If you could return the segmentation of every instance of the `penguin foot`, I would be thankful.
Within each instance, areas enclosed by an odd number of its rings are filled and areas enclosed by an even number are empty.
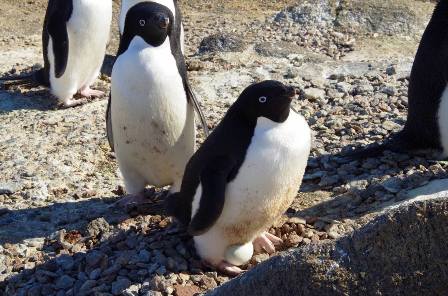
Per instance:
[[[77,99],[72,98],[64,100],[59,104],[61,108],[69,108],[79,106],[84,104],[87,103],[87,100],[83,98],[84,99]]]
[[[240,274],[245,271],[240,268],[225,261],[221,261],[221,262],[215,265],[216,264],[212,264],[206,261],[203,261],[204,265],[205,265],[222,273],[232,277],[240,275]]]
[[[275,251],[275,245],[279,245],[283,242],[281,239],[276,236],[265,231],[258,237],[253,241],[254,248],[256,252],[260,252],[260,251],[264,250],[270,254],[273,254]]]
[[[90,87],[86,87],[86,88],[81,89],[79,93],[81,96],[89,98],[92,97],[100,97],[104,96],[105,93],[103,91],[95,90],[91,89]]]
[[[149,202],[149,198],[153,196],[155,193],[155,189],[153,188],[148,189],[150,190],[146,190],[146,189],[142,192],[135,194],[130,194],[126,195],[112,205],[116,206],[123,207],[129,209],[145,203]]]

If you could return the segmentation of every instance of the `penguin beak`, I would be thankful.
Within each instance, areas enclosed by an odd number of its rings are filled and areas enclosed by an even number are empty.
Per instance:
[[[167,29],[170,22],[170,19],[169,18],[165,16],[161,16],[159,19],[159,27],[162,29]]]
[[[289,99],[292,100],[295,98],[296,94],[296,89],[293,87],[287,87],[286,90],[286,94]]]

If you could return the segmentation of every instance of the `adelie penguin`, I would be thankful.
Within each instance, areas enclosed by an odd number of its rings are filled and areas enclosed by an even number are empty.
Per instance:
[[[171,190],[179,191],[185,166],[195,149],[195,109],[200,116],[203,128],[208,133],[206,122],[197,102],[188,84],[186,66],[180,45],[181,28],[180,13],[176,5],[167,6],[154,2],[145,1],[135,5],[128,11],[116,61],[112,72],[111,95],[106,116],[108,137],[111,148],[115,151],[120,170],[124,179],[126,190],[129,196],[118,203],[123,205],[145,202],[143,191],[148,184],[159,187],[171,185]]]
[[[172,194],[168,197],[164,206],[169,214],[175,217],[183,224],[188,226],[188,232],[194,236],[195,247],[204,262],[227,274],[235,275],[242,271],[238,266],[243,265],[251,259],[254,249],[264,249],[270,253],[275,251],[274,245],[282,241],[266,231],[288,208],[296,196],[302,181],[310,151],[311,141],[311,131],[305,119],[290,109],[295,93],[294,89],[276,81],[265,81],[250,86],[244,90],[237,100],[229,109],[224,118],[189,161],[186,167],[180,192]]]
[[[408,112],[407,121],[403,130],[393,135],[382,144],[375,143],[364,148],[359,148],[342,155],[348,159],[366,158],[379,156],[386,150],[397,152],[413,152],[421,150],[433,150],[440,151],[442,158],[448,156],[448,38],[448,0],[441,0],[437,5],[430,21],[422,37],[411,72],[408,93]]]
[[[173,12],[174,16],[180,24],[181,34],[180,39],[181,49],[184,54],[184,34],[183,25],[181,21],[181,17],[179,11],[180,11],[178,5],[177,0],[152,0],[154,1],[148,0],[122,0],[121,5],[119,20],[119,31],[122,36],[124,29],[125,21],[128,10],[135,5],[142,2],[153,2],[158,3],[167,7]]]
[[[64,107],[70,107],[81,104],[84,100],[72,98],[77,93],[85,97],[98,97],[104,93],[90,88],[98,76],[103,62],[109,37],[112,14],[112,0],[49,0],[45,17],[42,36],[43,44],[44,68],[35,73],[34,78],[38,83],[50,88],[52,94],[57,97]]]

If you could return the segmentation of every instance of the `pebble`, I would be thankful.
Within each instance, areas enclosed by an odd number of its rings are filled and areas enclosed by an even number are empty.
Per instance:
[[[72,287],[75,281],[76,280],[67,275],[64,275],[57,279],[57,280],[55,284],[56,288],[65,290]]]
[[[113,295],[121,295],[122,292],[131,286],[132,283],[126,278],[121,278],[116,281],[112,283],[112,287],[111,291]]]

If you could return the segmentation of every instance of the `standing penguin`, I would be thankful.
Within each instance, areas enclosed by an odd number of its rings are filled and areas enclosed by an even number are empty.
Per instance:
[[[143,192],[146,185],[164,186],[171,185],[172,190],[179,191],[185,166],[195,149],[195,109],[199,113],[204,130],[208,132],[206,123],[198,104],[189,87],[185,62],[180,47],[180,13],[158,3],[145,1],[134,5],[127,13],[125,25],[116,61],[113,68],[111,93],[107,113],[107,129],[109,142],[116,155],[120,170],[123,176],[127,193],[131,195],[121,203],[140,202],[144,199]]]
[[[44,67],[33,75],[4,78],[0,80],[15,80],[20,84],[25,84],[21,80],[32,80],[45,86],[50,87],[51,93],[57,97],[64,107],[71,107],[83,103],[83,99],[74,99],[73,96],[77,93],[85,97],[99,97],[105,93],[90,88],[99,74],[104,58],[109,37],[112,14],[112,0],[49,0],[45,17],[42,36],[43,46]]]
[[[165,6],[169,8],[173,13],[176,21],[180,23],[181,34],[180,38],[181,48],[182,53],[184,53],[184,32],[183,25],[181,21],[180,10],[178,6],[177,0],[122,0],[121,5],[119,20],[119,31],[121,35],[123,34],[126,16],[130,8],[139,3],[144,2],[155,2]]]
[[[43,47],[45,66],[38,74],[38,80],[45,85],[50,86],[52,93],[67,107],[78,105],[83,101],[72,98],[77,92],[86,97],[103,95],[103,92],[90,89],[90,87],[98,76],[103,62],[109,37],[112,14],[112,0],[49,0],[43,30]]]
[[[235,103],[230,108],[224,118],[190,160],[186,167],[180,192],[170,195],[165,204],[167,212],[175,217],[188,228],[189,233],[194,236],[195,245],[198,253],[205,262],[223,272],[234,275],[242,272],[238,266],[248,262],[252,256],[254,246],[257,250],[262,248],[271,253],[275,251],[274,245],[282,241],[266,231],[288,208],[298,192],[306,167],[311,145],[311,132],[305,119],[290,109],[295,93],[294,89],[276,81],[265,81],[246,88]]]
[[[437,5],[430,21],[422,37],[415,59],[411,73],[408,92],[408,112],[407,121],[403,130],[393,135],[382,144],[375,143],[364,148],[356,149],[343,155],[349,159],[353,159],[380,156],[384,150],[390,150],[398,152],[410,152],[419,150],[432,149],[441,151],[444,157],[448,157],[448,39],[448,0],[441,0]]]

